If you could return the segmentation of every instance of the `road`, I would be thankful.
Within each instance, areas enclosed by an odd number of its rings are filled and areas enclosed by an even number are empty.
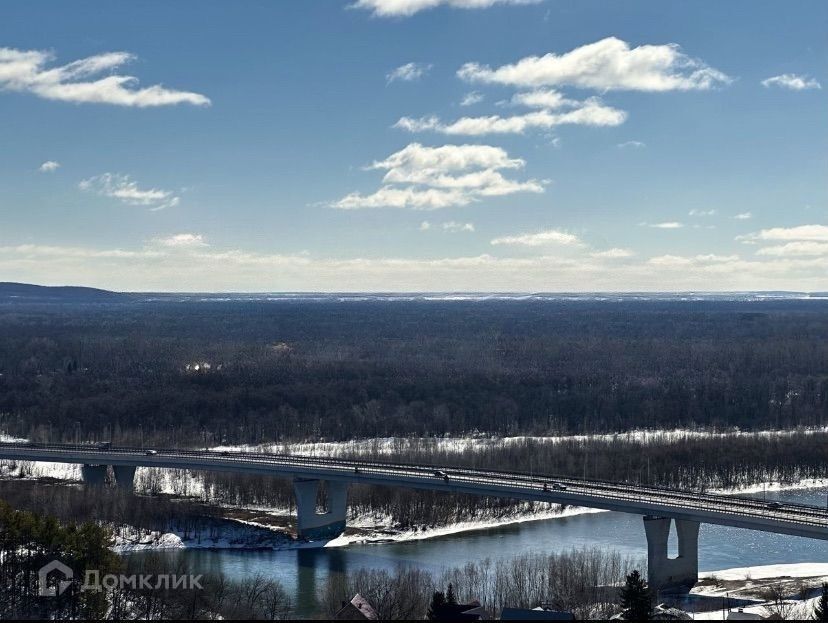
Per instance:
[[[307,478],[420,489],[549,502],[643,515],[653,515],[828,540],[828,509],[785,502],[780,508],[770,508],[764,500],[748,497],[677,490],[631,483],[602,481],[452,466],[440,466],[245,452],[223,452],[177,449],[155,449],[151,455],[144,449],[120,447],[102,448],[91,445],[54,444],[0,443],[0,459],[152,467],[233,472],[292,478]]]

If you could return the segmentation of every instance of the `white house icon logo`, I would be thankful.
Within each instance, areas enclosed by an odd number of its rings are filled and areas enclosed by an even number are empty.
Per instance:
[[[38,594],[42,597],[53,597],[63,594],[68,587],[71,586],[74,574],[72,569],[58,560],[54,560],[40,568],[38,575]],[[55,581],[50,587],[49,583],[49,576],[54,575]],[[61,580],[58,576],[62,576]]]

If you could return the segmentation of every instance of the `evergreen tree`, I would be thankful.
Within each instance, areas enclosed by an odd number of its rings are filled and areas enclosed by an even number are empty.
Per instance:
[[[446,605],[457,605],[457,600],[454,592],[453,585],[449,582],[446,597]]]
[[[814,608],[813,615],[813,619],[819,621],[828,621],[828,583],[823,582],[821,586],[821,594]]]
[[[637,570],[633,570],[626,578],[625,586],[620,590],[620,604],[624,612],[624,617],[627,620],[640,621],[647,621],[652,619],[652,606],[649,591],[643,579]]]
[[[440,591],[434,591],[431,602],[428,609],[427,616],[427,620],[438,620],[440,610],[446,603],[446,597],[444,592]]]

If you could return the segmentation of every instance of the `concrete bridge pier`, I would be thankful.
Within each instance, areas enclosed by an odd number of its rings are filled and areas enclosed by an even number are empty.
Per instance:
[[[699,522],[652,516],[643,517],[648,546],[648,583],[654,600],[660,590],[686,591],[693,587],[698,579],[698,544]],[[675,521],[676,533],[678,540],[678,554],[674,559],[668,556],[668,542],[671,522]]]
[[[345,530],[347,510],[347,491],[348,483],[339,481],[324,481],[326,485],[327,498],[324,512],[317,512],[317,499],[321,480],[295,478],[293,482],[297,508],[297,533],[300,538],[311,540],[329,540],[337,537]]]
[[[101,486],[105,485],[108,468],[108,465],[89,465],[85,464],[81,466],[81,472],[82,480],[86,485]]]
[[[117,465],[113,467],[113,471],[116,485],[120,488],[124,489],[132,493],[134,486],[134,478],[136,466]]]

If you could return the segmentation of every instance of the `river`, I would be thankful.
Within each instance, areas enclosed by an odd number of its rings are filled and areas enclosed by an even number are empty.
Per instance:
[[[473,561],[509,559],[526,552],[549,553],[587,546],[598,546],[641,558],[646,557],[646,540],[641,516],[611,512],[585,514],[556,519],[518,523],[490,529],[460,533],[423,540],[376,544],[352,544],[346,547],[296,549],[276,551],[228,550],[181,550],[165,552],[164,556],[182,556],[198,573],[221,572],[234,579],[259,573],[278,579],[292,596],[298,616],[311,614],[314,610],[316,593],[330,573],[346,572],[361,568],[393,568],[398,565],[411,565],[436,571]],[[828,542],[763,532],[703,524],[700,531],[700,570],[706,571],[784,563],[823,562],[828,560]],[[825,504],[828,488],[767,492],[767,499],[819,505]],[[674,534],[670,546],[675,549]]]

